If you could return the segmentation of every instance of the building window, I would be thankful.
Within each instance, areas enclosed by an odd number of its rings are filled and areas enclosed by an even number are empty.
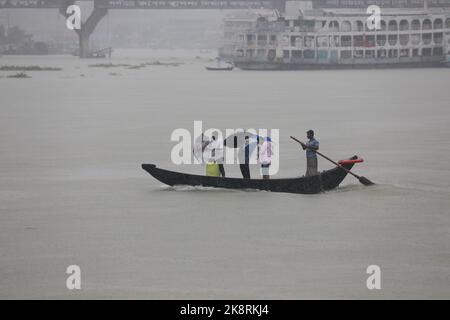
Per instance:
[[[320,47],[329,47],[329,37],[327,36],[318,36],[317,39],[317,46]]]
[[[338,47],[340,46],[339,41],[339,36],[330,36],[330,46],[333,47]]]
[[[302,47],[302,39],[303,41],[302,37],[298,36],[291,36],[291,46],[294,47]]]
[[[397,44],[397,37],[398,39],[397,35],[389,35],[388,37],[388,41],[389,45],[394,46]]]
[[[375,51],[373,50],[366,50],[365,53],[365,58],[374,58],[375,56]]]
[[[422,35],[422,43],[425,45],[429,45],[431,43],[432,39],[432,34],[430,33],[425,33],[423,34]]]
[[[351,59],[352,57],[352,51],[348,50],[344,50],[342,51],[341,52],[341,59]]]
[[[344,47],[351,47],[352,45],[352,41],[351,36],[341,36],[341,46]]]
[[[364,31],[364,23],[362,21],[358,20],[356,20],[354,24],[355,26],[355,31],[360,32]]]
[[[443,27],[443,20],[439,18],[438,18],[434,20],[433,24],[433,28],[436,29],[442,29]]]
[[[360,47],[364,46],[364,36],[354,36],[353,39],[353,43],[354,47]]]
[[[434,33],[433,35],[433,39],[435,44],[442,44],[443,40],[443,33],[441,32],[437,33]]]
[[[258,46],[265,46],[267,43],[267,35],[259,35],[258,34],[257,39]]]
[[[314,43],[314,36],[305,36],[304,39],[304,46],[307,48],[312,48]]]
[[[346,20],[347,21],[343,21],[341,27],[341,31],[344,32],[351,32],[352,30],[351,24],[350,22]]]
[[[442,56],[443,54],[443,48],[441,47],[434,47],[433,50],[432,54],[434,55],[432,56]]]
[[[423,48],[422,51],[422,56],[427,57],[431,56],[432,51],[431,48]]]
[[[400,31],[405,31],[409,30],[409,24],[407,20],[401,20],[400,23]]]
[[[422,26],[422,30],[428,30],[432,29],[432,24],[430,19],[425,19],[423,22]]]
[[[412,45],[416,45],[420,44],[420,34],[412,34],[411,37],[411,43]]]
[[[290,39],[290,45],[291,47],[295,47],[296,45],[296,39],[298,39],[294,36],[291,36]]]
[[[398,50],[396,49],[389,49],[388,52],[388,57],[391,58],[397,58],[398,56]]]
[[[283,50],[283,58],[290,58],[290,51],[288,50]]]
[[[354,58],[363,58],[364,52],[363,50],[355,50],[354,53]]]
[[[338,32],[339,30],[339,25],[338,21],[330,21],[328,27],[330,31],[334,32]]]
[[[409,41],[409,34],[400,34],[400,38],[399,39],[400,45],[404,46],[408,45]]]
[[[275,35],[270,35],[270,44],[272,45],[276,45],[277,43],[277,36]]]
[[[400,49],[400,57],[409,57],[409,49]]]
[[[375,36],[373,35],[369,35],[365,37],[365,44],[363,44],[367,47],[374,47],[375,45]]]
[[[338,51],[336,50],[331,50],[330,53],[330,60],[334,62],[337,62],[338,58]]]
[[[311,59],[315,58],[315,51],[311,50],[305,50],[303,54],[305,56],[303,57],[307,59]]]
[[[420,30],[420,21],[417,19],[416,19],[412,21],[411,24],[411,30]]]
[[[379,49],[377,52],[377,57],[380,58],[385,58],[386,56],[386,49]]]
[[[247,45],[254,45],[255,43],[255,36],[251,34],[247,34],[246,37],[247,41]]]
[[[296,58],[297,59],[302,58],[302,51],[300,50],[292,50],[292,58]]]
[[[328,58],[328,51],[324,50],[319,50],[318,53],[318,59],[321,60],[327,60]]]
[[[266,54],[266,50],[264,49],[258,49],[257,52],[257,56],[260,57],[264,57]]]
[[[377,45],[380,46],[384,46],[386,43],[386,35],[377,35]]]
[[[397,21],[393,20],[390,20],[388,26],[388,31],[396,31],[398,30]]]

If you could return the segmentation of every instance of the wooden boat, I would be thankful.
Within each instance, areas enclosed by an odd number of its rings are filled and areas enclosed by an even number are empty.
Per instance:
[[[223,61],[219,58],[216,58],[216,62],[218,62],[214,65],[206,66],[205,68],[209,71],[232,71],[234,67],[233,63],[228,61]]]
[[[232,71],[234,67],[231,65],[230,66],[222,67],[218,67],[210,66],[204,67],[209,71]]]
[[[262,179],[249,179],[222,177],[214,177],[181,173],[158,168],[153,164],[142,164],[142,168],[158,180],[170,186],[182,185],[197,186],[212,187],[234,189],[252,189],[279,192],[305,194],[313,194],[337,188],[347,175],[346,171],[339,167],[324,171],[317,175],[307,177],[285,178],[264,180]],[[343,163],[342,166],[349,170],[353,167],[354,162],[349,161]],[[355,156],[348,160],[355,160],[359,158]]]

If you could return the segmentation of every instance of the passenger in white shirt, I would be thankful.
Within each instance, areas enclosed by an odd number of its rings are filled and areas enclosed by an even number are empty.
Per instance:
[[[263,179],[270,179],[269,172],[269,170],[271,163],[273,151],[272,148],[271,139],[268,137],[264,137],[266,138],[262,138],[263,141],[259,151],[259,161],[261,164],[261,170]]]

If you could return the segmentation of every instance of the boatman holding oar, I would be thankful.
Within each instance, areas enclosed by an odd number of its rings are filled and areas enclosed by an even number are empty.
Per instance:
[[[310,176],[318,174],[318,164],[317,155],[315,151],[319,150],[319,141],[317,141],[314,137],[314,131],[312,130],[308,130],[307,133],[307,137],[309,141],[305,144],[302,143],[303,150],[306,150],[307,168],[305,176]]]

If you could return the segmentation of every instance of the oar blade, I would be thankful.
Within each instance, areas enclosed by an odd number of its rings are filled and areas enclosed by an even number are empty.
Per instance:
[[[360,182],[361,183],[366,186],[374,185],[376,183],[374,183],[368,179],[362,176],[361,175],[358,179]]]

